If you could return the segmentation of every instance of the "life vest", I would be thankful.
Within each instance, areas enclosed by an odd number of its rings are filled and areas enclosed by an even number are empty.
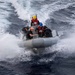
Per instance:
[[[38,34],[44,33],[44,30],[43,25],[41,28],[39,25],[38,30]]]
[[[32,19],[31,22],[34,26],[38,25],[39,23],[38,19],[34,19],[36,20]]]

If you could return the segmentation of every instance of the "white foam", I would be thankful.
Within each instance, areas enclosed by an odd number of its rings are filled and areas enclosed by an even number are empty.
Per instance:
[[[40,21],[44,23],[49,17],[50,19],[50,16],[49,15],[53,13],[53,12],[61,9],[66,8],[72,4],[73,3],[65,4],[61,4],[60,6],[61,1],[58,1],[51,4],[46,4],[41,7],[42,8],[38,10],[31,7],[31,5],[33,1],[34,0],[23,1],[25,0],[20,1],[22,0],[19,1],[15,0],[11,0],[12,4],[15,8],[17,12],[17,14],[20,16],[18,17],[24,20],[30,20],[31,15],[33,14],[37,14]],[[27,7],[23,7],[23,3],[21,2],[24,2],[26,6]]]
[[[73,25],[72,26],[71,30],[73,31],[69,32],[71,31],[67,31],[68,33],[68,37],[64,38],[59,40],[57,44],[51,47],[51,50],[54,51],[58,51],[59,56],[63,57],[74,56],[75,54],[75,19],[69,19],[69,24]],[[63,35],[63,34],[62,33],[62,35]],[[48,52],[49,52],[49,51],[48,50]]]
[[[75,36],[72,36],[66,39],[62,39],[57,45],[57,49],[55,50],[59,50],[58,51],[65,54],[65,56],[68,56],[73,54],[74,52],[75,54]],[[62,55],[61,54],[61,56],[62,56]]]
[[[10,13],[10,12],[3,9],[10,9],[10,7],[7,5],[7,3],[2,3],[2,4],[0,4],[0,7],[1,9],[0,10],[1,12],[0,12],[0,60],[6,59],[5,58],[10,58],[16,56],[19,53],[19,46],[17,46],[17,41],[18,39],[14,36],[9,34],[5,34],[5,30],[7,29],[11,23],[7,20],[7,17],[9,17]],[[18,49],[18,50],[15,50],[15,49]],[[15,51],[14,51],[15,50]]]
[[[20,46],[22,45],[22,39],[21,39],[18,37],[17,37],[14,35],[7,33],[0,36],[0,61],[4,61],[8,59],[13,59],[15,60],[17,58],[19,59],[15,61],[30,61],[31,59],[31,57],[30,57],[32,53],[31,51],[26,49],[25,51],[25,47]],[[10,60],[12,61],[14,60]]]
[[[19,56],[21,52],[21,49],[18,45],[18,43],[19,39],[13,35],[9,34],[4,34],[4,36],[3,34],[1,38],[0,36],[0,59],[11,58],[12,58],[18,55]]]
[[[9,17],[10,12],[9,12],[3,9],[10,9],[10,7],[8,7],[7,3],[2,3],[4,4],[0,4],[0,9],[1,7],[0,12],[1,10],[0,15],[0,33],[4,32],[7,26],[8,27],[11,23],[5,18]]]
[[[45,23],[45,22],[49,17],[50,19],[50,15],[51,16],[53,12],[58,11],[58,10],[66,8],[72,4],[73,3],[64,4],[60,4],[61,2],[60,1],[52,3],[53,4],[46,4],[41,7],[41,9],[37,10],[31,7],[31,5],[33,1],[34,0],[26,0],[28,1],[22,0],[17,1],[19,0],[8,0],[10,1],[5,0],[3,1],[10,2],[11,2],[13,6],[14,6],[16,10],[15,10],[17,13],[19,17],[20,18],[24,20],[30,20],[31,15],[33,14],[37,14],[40,21],[44,23]],[[13,58],[17,56],[23,52],[19,46],[18,45],[18,41],[21,40],[16,37],[16,36],[9,34],[4,34],[0,36],[0,59],[5,58]],[[73,36],[75,33],[73,35],[69,35],[71,36],[65,39],[63,39],[57,44],[57,48],[56,49],[60,51],[62,51],[62,48],[64,52],[69,53],[67,52],[71,53],[74,52],[75,46],[74,47],[75,41],[75,36]],[[3,31],[4,33],[3,28],[5,31],[6,27],[10,26],[9,25],[9,22],[7,20],[3,20],[6,19],[7,16],[5,12],[5,15],[3,12],[3,15],[0,11],[1,15],[1,20],[2,18],[4,19],[0,21],[1,25],[0,23],[1,26],[0,26],[2,30],[2,32],[0,30],[1,34]],[[72,23],[72,20],[69,19],[68,23],[70,20],[72,25],[73,23],[74,25],[74,20]],[[25,2],[25,6],[27,7],[23,7],[23,4],[21,3]],[[27,52],[25,53],[30,55],[30,52]],[[1,6],[4,7],[5,9],[5,6]],[[7,14],[9,15],[8,11]],[[6,10],[8,8],[7,6]]]
[[[21,54],[22,56],[25,55],[26,55],[25,60],[29,60],[29,58],[26,58],[28,54],[29,57],[31,53],[32,52],[26,51],[25,52],[23,48],[19,46],[19,42],[20,43],[22,39],[21,40],[17,37],[16,36],[5,32],[5,30],[10,26],[8,25],[12,25],[11,24],[7,19],[9,16],[11,12],[10,11],[6,11],[9,9],[11,10],[9,5],[8,7],[8,4],[6,0],[3,1],[6,3],[1,4],[0,7],[1,8],[0,11],[1,11],[0,14],[0,61],[3,60],[10,58],[11,59],[12,58],[16,58],[17,57],[21,58]],[[5,8],[6,10],[4,10]],[[8,0],[8,2],[9,2],[9,1]]]

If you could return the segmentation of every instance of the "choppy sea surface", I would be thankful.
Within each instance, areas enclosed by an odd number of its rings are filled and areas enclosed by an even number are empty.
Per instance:
[[[75,0],[0,0],[0,75],[75,75]],[[23,43],[21,29],[26,25],[30,25],[31,16],[35,14],[37,14],[38,18],[41,21],[39,22],[43,22],[43,24],[47,26],[53,30],[55,30],[58,32],[60,39],[57,44],[54,45],[50,47],[43,49],[39,49],[43,51],[42,52],[38,54],[35,53],[31,50],[33,49],[28,49],[22,46],[22,41]]]

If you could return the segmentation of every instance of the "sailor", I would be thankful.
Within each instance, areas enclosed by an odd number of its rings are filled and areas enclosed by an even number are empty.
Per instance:
[[[44,35],[44,30],[43,23],[40,22],[38,28],[36,30],[38,33],[39,37],[43,37]]]
[[[39,20],[37,19],[37,15],[34,15],[33,17],[32,15],[31,26],[35,26],[39,25]]]
[[[29,28],[29,26],[24,27],[22,29],[23,33],[27,33],[27,32]]]
[[[29,29],[29,26],[24,27],[22,28],[23,38],[23,40],[26,35]]]
[[[44,37],[52,37],[52,33],[51,29],[50,29],[46,26],[44,26]]]
[[[34,28],[32,27],[29,28],[31,29],[27,32],[26,36],[26,40],[33,39],[34,36],[36,36],[36,34],[33,34]]]

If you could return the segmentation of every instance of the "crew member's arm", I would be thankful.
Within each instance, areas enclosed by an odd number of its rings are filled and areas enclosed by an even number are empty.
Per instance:
[[[31,37],[38,35],[36,34],[30,34]]]

